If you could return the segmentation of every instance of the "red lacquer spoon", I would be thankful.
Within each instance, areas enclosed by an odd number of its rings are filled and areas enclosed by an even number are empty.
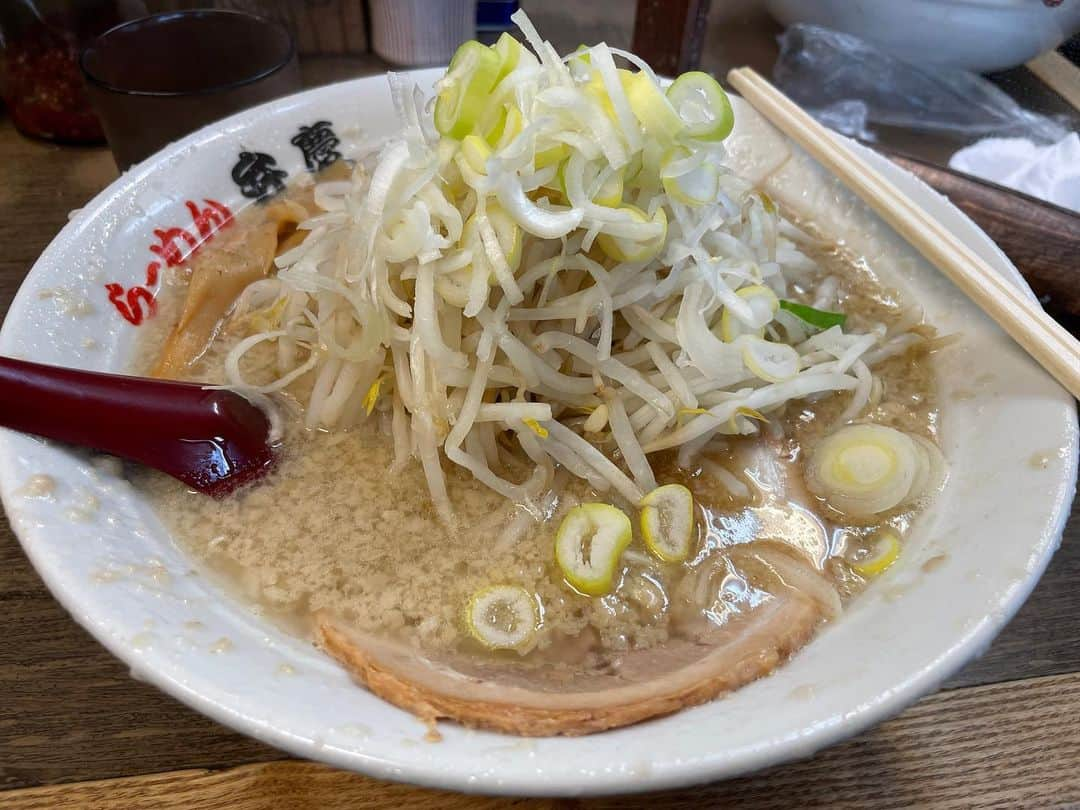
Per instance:
[[[0,426],[102,451],[161,470],[204,494],[221,497],[267,473],[275,457],[271,420],[265,412],[234,391],[208,390],[197,384],[100,373],[50,366],[9,358],[0,358]]]

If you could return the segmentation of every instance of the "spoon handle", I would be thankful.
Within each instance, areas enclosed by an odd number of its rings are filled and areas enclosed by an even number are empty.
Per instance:
[[[270,420],[262,410],[237,393],[226,390],[207,390],[200,384],[109,374],[46,365],[0,356],[0,426],[102,451],[159,469],[208,494],[221,495],[261,474],[271,464],[273,453],[269,444]]]

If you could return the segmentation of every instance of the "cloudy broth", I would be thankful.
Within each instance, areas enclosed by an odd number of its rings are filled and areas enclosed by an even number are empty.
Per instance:
[[[278,466],[266,479],[220,502],[186,490],[179,482],[146,470],[137,480],[177,542],[236,593],[295,633],[309,632],[311,617],[324,611],[363,631],[397,639],[430,651],[497,659],[519,666],[604,667],[624,651],[653,649],[674,639],[700,639],[771,597],[776,583],[739,550],[766,548],[800,561],[831,583],[844,601],[854,597],[867,583],[851,564],[865,554],[883,528],[890,527],[903,542],[919,503],[879,515],[872,521],[852,521],[829,508],[803,485],[805,456],[843,413],[848,393],[792,402],[763,426],[759,437],[717,438],[683,469],[674,451],[652,457],[658,482],[685,484],[695,496],[693,551],[685,562],[666,565],[647,552],[635,522],[634,539],[620,561],[612,593],[597,598],[579,593],[566,582],[554,560],[554,534],[567,510],[580,503],[614,498],[560,472],[552,489],[534,504],[512,504],[448,461],[443,464],[457,523],[448,526],[435,515],[418,461],[395,466],[389,416],[378,411],[347,431],[305,430],[296,404]],[[879,386],[859,420],[886,425],[936,440],[937,404],[929,342],[875,367]],[[489,653],[469,635],[462,615],[471,593],[492,583],[513,583],[536,595],[540,627],[527,649]],[[855,326],[879,323],[892,327],[909,318],[896,292],[884,288],[867,267],[836,249],[818,248],[811,254],[821,267],[819,281],[837,285],[837,300]],[[183,273],[168,278],[133,372],[146,372],[179,315],[186,289]],[[221,383],[224,357],[244,333],[227,325],[188,377]],[[250,380],[270,379],[275,355],[267,348],[247,354],[244,370]],[[241,230],[258,225],[261,207],[242,213],[232,228]],[[295,404],[308,381],[301,379],[291,390]]]

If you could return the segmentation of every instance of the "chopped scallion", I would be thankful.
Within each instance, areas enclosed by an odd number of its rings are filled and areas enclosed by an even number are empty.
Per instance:
[[[808,324],[820,329],[827,329],[837,325],[843,327],[846,321],[847,314],[821,310],[810,306],[787,300],[780,300],[779,305],[780,309],[788,311]]]

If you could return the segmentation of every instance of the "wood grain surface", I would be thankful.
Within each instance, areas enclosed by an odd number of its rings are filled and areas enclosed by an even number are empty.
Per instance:
[[[638,798],[591,802],[508,802],[450,795],[385,783],[285,759],[282,753],[216,725],[145,684],[130,679],[128,671],[69,618],[30,567],[5,520],[0,522],[0,787],[0,808],[231,808],[504,807],[786,807],[792,805],[830,807],[941,806],[949,807],[1080,806],[1080,591],[1080,512],[1074,507],[1061,548],[1034,593],[989,651],[950,680],[942,692],[925,699],[896,719],[811,759],[717,785]],[[110,155],[103,149],[64,148],[20,138],[5,119],[0,129],[0,309],[3,314],[33,261],[65,222],[69,211],[84,204],[117,174]],[[1000,241],[1031,226],[1035,245],[1041,224],[990,218],[983,224]],[[325,80],[342,77],[340,67],[314,65],[304,71]]]
[[[637,810],[706,807],[774,808],[877,808],[900,807],[981,808],[1008,806],[1049,807],[1080,803],[1080,720],[1074,708],[1080,704],[1080,675],[1072,674],[945,692],[928,699],[862,737],[795,764],[768,770],[752,777],[662,793],[583,800],[505,799],[461,795],[386,783],[307,762],[291,761],[242,766],[217,771],[197,769],[0,793],[0,805],[9,810],[133,809],[282,810],[289,808],[467,808],[581,808],[589,810]]]

